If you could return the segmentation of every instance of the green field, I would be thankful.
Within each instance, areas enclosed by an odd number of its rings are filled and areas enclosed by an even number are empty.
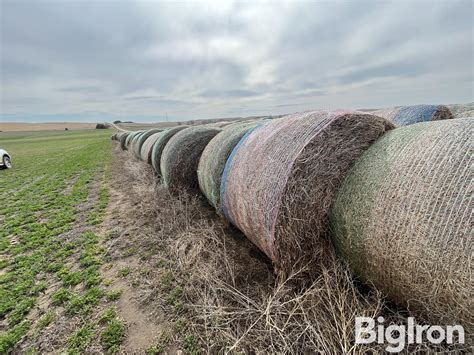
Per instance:
[[[66,319],[76,317],[74,324],[76,331],[69,334],[63,348],[69,352],[81,352],[96,335],[100,339],[101,331],[107,340],[107,332],[116,329],[118,320],[113,317],[105,322],[87,320],[106,295],[102,283],[100,268],[103,253],[97,233],[108,203],[108,184],[112,151],[110,140],[111,131],[92,131],[12,133],[0,133],[0,146],[12,155],[13,169],[0,171],[0,321],[0,353],[16,350],[35,351],[34,345],[23,349],[21,342],[33,345],[43,330],[59,318]],[[118,333],[118,341],[103,340],[104,350],[113,350],[121,338]]]

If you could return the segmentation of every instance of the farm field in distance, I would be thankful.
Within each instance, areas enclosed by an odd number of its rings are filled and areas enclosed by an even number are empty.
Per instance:
[[[22,132],[45,131],[57,131],[55,130],[63,131],[67,129],[70,130],[79,130],[94,129],[96,125],[95,123],[81,122],[47,122],[37,123],[15,122],[0,122],[0,132]]]
[[[99,268],[102,262],[102,253],[98,233],[108,201],[108,185],[111,155],[109,132],[99,131],[2,133],[0,137],[0,146],[9,151],[13,158],[14,169],[0,171],[1,195],[0,216],[0,251],[1,255],[0,286],[0,353],[6,353],[12,350],[38,352],[57,350],[72,352],[80,352],[94,340],[95,334],[99,334],[98,342],[104,350],[119,346],[125,327],[110,309],[107,320],[99,322],[98,307],[109,294],[104,287]]]

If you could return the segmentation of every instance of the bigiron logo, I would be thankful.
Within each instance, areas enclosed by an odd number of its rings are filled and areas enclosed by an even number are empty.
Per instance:
[[[355,322],[355,330],[356,344],[370,344],[376,342],[380,344],[388,344],[385,349],[387,352],[394,353],[402,351],[406,345],[413,344],[421,344],[424,339],[433,344],[439,344],[445,341],[448,345],[455,342],[459,344],[464,344],[465,339],[464,328],[460,325],[449,325],[445,326],[435,325],[421,325],[415,324],[415,318],[409,317],[406,325],[402,325],[392,324],[385,327],[383,317],[377,317],[378,325],[372,317],[356,317]]]

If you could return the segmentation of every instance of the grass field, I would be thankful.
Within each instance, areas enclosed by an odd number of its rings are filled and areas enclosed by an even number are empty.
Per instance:
[[[56,322],[68,323],[67,318],[78,316],[85,320],[74,319],[58,347],[73,352],[80,352],[93,338],[95,334],[103,333],[103,348],[108,349],[118,345],[124,330],[119,320],[110,316],[106,322],[86,321],[105,296],[99,269],[102,261],[97,231],[108,202],[108,183],[110,167],[111,149],[107,131],[4,133],[0,136],[0,146],[8,151],[13,157],[13,169],[0,171],[0,225],[0,320],[0,353],[5,353],[13,349],[24,351],[47,351],[47,349],[36,349],[33,345],[45,328]],[[114,336],[108,336],[107,332],[112,332]]]

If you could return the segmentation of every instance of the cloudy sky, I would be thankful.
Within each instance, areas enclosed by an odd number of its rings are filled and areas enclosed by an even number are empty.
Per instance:
[[[93,121],[98,117],[128,118],[145,121],[181,119],[278,114],[318,108],[360,108],[422,103],[457,103],[473,101],[473,0],[390,1],[295,1],[289,2],[165,1],[1,0],[0,95],[0,121],[76,120]]]

